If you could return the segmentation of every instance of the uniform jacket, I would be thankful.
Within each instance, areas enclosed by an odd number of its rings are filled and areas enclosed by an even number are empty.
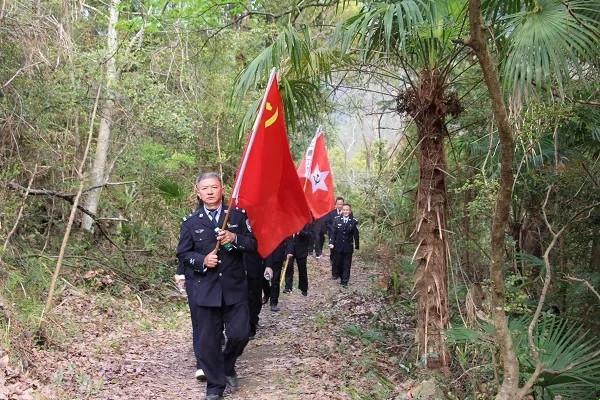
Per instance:
[[[256,250],[256,241],[248,227],[245,213],[239,210],[228,211],[224,204],[219,219],[219,227],[221,226],[227,212],[231,212],[227,229],[237,235],[237,240],[234,249],[230,251],[220,248],[217,254],[220,262],[215,268],[204,268],[203,264],[205,255],[213,251],[217,243],[213,223],[202,207],[183,219],[180,230],[180,237],[177,249],[177,256],[179,263],[178,273],[186,275],[186,285],[194,285],[188,292],[194,297],[190,300],[190,304],[209,307],[218,307],[247,301],[247,293],[246,272],[242,258],[243,252]]]
[[[246,270],[248,279],[259,279],[263,278],[265,270],[265,260],[255,251],[251,252],[244,252],[243,256],[243,260]]]
[[[348,218],[348,222],[344,223],[342,216],[336,216],[333,221],[330,239],[330,244],[334,245],[332,250],[336,252],[347,253],[352,253],[354,248],[358,250],[359,248],[359,237],[358,224],[357,220],[351,217]]]
[[[326,229],[329,238],[330,237],[331,238],[332,233],[333,225],[335,218],[339,216],[340,217],[342,216],[341,211],[338,212],[337,208],[334,208],[334,209],[324,216]],[[350,218],[353,218],[353,214],[351,211],[350,216]]]
[[[287,242],[287,254],[291,254],[297,258],[307,258],[312,239],[311,224],[308,224],[303,227],[301,231],[293,235],[291,239]]]

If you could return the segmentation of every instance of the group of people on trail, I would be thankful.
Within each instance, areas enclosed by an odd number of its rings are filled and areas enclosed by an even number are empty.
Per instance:
[[[298,232],[283,241],[265,260],[257,252],[257,243],[244,210],[236,208],[229,209],[224,202],[224,190],[221,178],[217,173],[209,172],[196,177],[195,190],[200,204],[194,212],[183,218],[177,250],[178,267],[175,279],[178,287],[186,292],[192,321],[192,340],[196,363],[195,378],[206,381],[206,400],[221,399],[226,390],[233,392],[240,386],[235,367],[236,361],[248,343],[256,334],[262,305],[269,300],[271,312],[278,312],[281,274],[285,268],[283,293],[290,293],[293,289],[294,263],[298,266],[298,288],[303,296],[308,296],[307,258],[312,251],[317,259],[321,258],[325,232],[329,238],[332,278],[340,281],[341,287],[348,287],[353,250],[359,248],[358,222],[353,217],[350,204],[345,203],[343,198],[337,197],[334,209],[323,217],[306,225]]]

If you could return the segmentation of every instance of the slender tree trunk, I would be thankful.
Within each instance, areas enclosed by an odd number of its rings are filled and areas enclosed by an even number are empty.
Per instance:
[[[417,325],[416,340],[418,347],[419,358],[429,369],[437,369],[448,364],[448,354],[443,334],[448,324],[447,252],[446,208],[447,204],[447,196],[445,180],[446,163],[443,142],[445,134],[444,119],[447,110],[443,105],[443,82],[434,71],[425,70],[420,77],[420,87],[415,90],[416,107],[412,111],[418,131],[420,177],[416,205],[416,235],[417,247],[414,258],[417,265],[415,275],[415,288],[418,301],[417,310]]]
[[[519,363],[515,353],[514,346],[508,326],[508,320],[505,311],[504,260],[504,249],[505,231],[509,215],[512,191],[513,175],[512,165],[513,161],[513,134],[504,102],[495,63],[487,47],[482,21],[480,0],[469,0],[469,17],[471,36],[469,44],[475,52],[482,70],[491,101],[494,118],[498,127],[501,151],[500,158],[501,162],[500,185],[497,194],[492,226],[490,276],[492,283],[492,314],[503,364],[503,380],[495,400],[513,400],[518,398],[519,380]]]
[[[116,66],[116,55],[118,48],[116,25],[118,21],[120,0],[111,0],[109,12],[109,18],[107,38],[107,48],[106,79],[105,79],[107,96],[100,112],[101,115],[100,124],[94,160],[91,173],[91,186],[99,186],[104,184],[106,179],[105,174],[107,157],[110,140],[111,127],[114,110],[114,88],[118,79],[118,74]],[[86,200],[85,207],[93,213],[97,213],[101,188],[97,188],[89,193]],[[88,216],[84,214],[82,224],[83,229],[91,231],[93,226],[93,220]]]

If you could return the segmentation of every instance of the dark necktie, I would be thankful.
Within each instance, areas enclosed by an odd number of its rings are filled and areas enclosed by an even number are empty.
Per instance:
[[[218,221],[217,216],[218,210],[210,210],[208,211],[211,218],[213,224],[215,228],[218,227]]]

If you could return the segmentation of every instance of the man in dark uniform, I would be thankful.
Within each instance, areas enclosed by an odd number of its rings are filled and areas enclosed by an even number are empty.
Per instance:
[[[264,259],[256,252],[245,252],[243,256],[247,273],[248,291],[248,301],[250,317],[250,339],[255,338],[259,320],[259,316],[263,303],[262,299],[265,265]]]
[[[329,247],[334,254],[335,266],[334,265],[335,272],[341,276],[341,283],[342,287],[347,287],[349,280],[353,251],[359,249],[359,240],[358,221],[351,216],[351,208],[350,204],[344,204],[342,210],[342,215],[334,218],[331,233]]]
[[[341,215],[342,208],[344,204],[344,197],[337,197],[335,203],[335,208],[328,213],[325,217],[325,224],[330,244],[331,242],[332,228],[334,220],[336,217]],[[340,278],[339,274],[334,267],[335,263],[334,259],[335,255],[335,251],[330,251],[330,259],[332,271],[332,279],[336,280]]]
[[[292,291],[294,270],[294,261],[296,261],[298,265],[298,270],[299,280],[298,287],[303,295],[307,296],[308,285],[307,266],[307,258],[311,241],[311,230],[310,224],[306,224],[300,232],[294,234],[288,242],[287,250],[288,264],[285,277],[285,286],[284,293],[289,293]]]
[[[221,398],[227,385],[236,390],[239,384],[234,364],[248,342],[249,326],[248,295],[246,273],[242,258],[243,251],[256,251],[256,241],[247,226],[245,214],[238,210],[228,210],[223,203],[223,186],[219,175],[215,173],[205,173],[196,178],[196,192],[202,203],[198,210],[183,219],[177,251],[178,260],[182,266],[188,291],[190,307],[194,309],[193,314],[197,322],[195,328],[198,338],[199,364],[203,369],[207,380],[206,400],[216,400]],[[225,348],[221,349],[221,336],[224,326],[227,337]],[[226,229],[220,229],[228,212],[230,217]]]
[[[280,311],[278,304],[280,289],[281,271],[286,258],[287,242],[288,238],[280,243],[278,247],[265,259],[265,263],[266,267],[265,271],[265,275],[269,275],[271,278],[270,305],[271,312],[276,312]]]

